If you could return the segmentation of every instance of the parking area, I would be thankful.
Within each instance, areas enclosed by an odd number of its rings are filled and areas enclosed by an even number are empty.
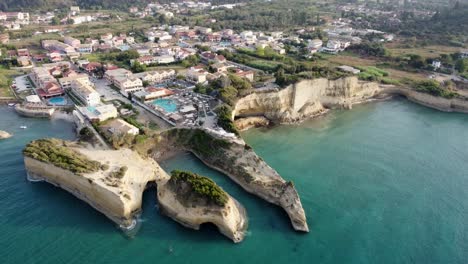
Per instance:
[[[20,93],[32,90],[34,87],[32,83],[30,82],[28,77],[26,76],[28,75],[23,75],[15,78],[13,82],[13,87],[15,88],[16,92]]]

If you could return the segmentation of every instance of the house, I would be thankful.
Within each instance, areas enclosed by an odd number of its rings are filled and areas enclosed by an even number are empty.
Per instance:
[[[70,9],[71,12],[78,13],[80,12],[80,7],[78,6],[71,6]]]
[[[167,55],[163,55],[161,56],[155,56],[154,58],[157,64],[167,64],[175,62],[175,60],[174,56]]]
[[[27,49],[18,49],[17,51],[17,55],[21,57],[23,56],[24,57],[29,57],[30,55],[29,50]]]
[[[77,52],[84,54],[83,53],[89,54],[87,53],[92,53],[93,51],[93,45],[91,44],[80,44],[75,47]]]
[[[125,77],[116,77],[114,80],[114,85],[118,88],[124,93],[129,93],[143,90],[143,82],[138,78],[132,75],[133,76]]]
[[[139,130],[138,128],[119,118],[112,120],[107,124],[105,125],[109,127],[108,131],[113,135],[124,135],[129,134],[134,136],[139,134]]]
[[[118,68],[113,70],[107,70],[104,76],[106,80],[118,88],[124,93],[134,92],[138,91],[143,90],[143,84],[142,80],[134,76],[132,72],[125,69]]]
[[[64,38],[64,43],[75,48],[82,43],[81,42],[81,41],[75,38],[71,37],[68,37],[68,36]]]
[[[135,61],[140,63],[141,64],[148,65],[157,63],[157,62],[154,56],[149,55],[145,55],[132,61],[132,65]]]
[[[212,65],[211,64],[211,68],[216,72],[220,73],[227,72],[227,71],[229,67],[229,66],[224,63],[216,63]]]
[[[129,12],[133,14],[138,12],[138,7],[133,6],[129,8]]]
[[[22,67],[29,66],[31,64],[30,60],[28,56],[19,56],[17,59],[17,61],[18,65]]]
[[[207,62],[220,63],[224,63],[227,61],[225,57],[222,55],[217,55],[216,53],[208,52],[203,52],[201,55],[201,59]]]
[[[98,69],[102,67],[102,64],[97,62],[92,62],[85,64],[81,67],[88,73],[92,73],[94,72]]]
[[[441,65],[441,61],[437,60],[433,60],[432,63],[432,67],[433,65],[434,69],[438,69],[441,68],[442,64]]]
[[[149,83],[157,83],[170,79],[175,78],[176,74],[175,70],[171,69],[170,70],[156,71],[151,71],[134,74],[134,76],[135,76],[139,78],[143,81],[145,81]]]
[[[252,71],[244,71],[240,69],[236,69],[236,72],[234,74],[239,77],[247,79],[248,81],[253,82],[254,80],[254,72]]]
[[[203,66],[194,66],[196,67],[191,67],[188,71],[187,69],[186,76],[187,80],[197,83],[203,83],[207,81],[207,77],[209,74],[205,69],[204,71]]]

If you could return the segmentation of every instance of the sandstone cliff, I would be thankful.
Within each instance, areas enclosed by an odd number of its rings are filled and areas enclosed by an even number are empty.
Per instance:
[[[84,201],[116,223],[123,229],[130,229],[135,226],[137,217],[141,210],[143,192],[150,183],[156,183],[158,190],[157,198],[163,212],[185,226],[197,229],[204,223],[213,223],[219,228],[220,232],[237,242],[242,241],[247,225],[247,217],[244,207],[223,191],[228,198],[223,206],[219,206],[201,202],[197,197],[192,195],[192,190],[178,186],[172,181],[170,176],[152,159],[144,159],[137,153],[129,149],[111,150],[103,150],[86,148],[70,142],[51,139],[40,140],[48,144],[36,144],[32,147],[33,142],[26,147],[24,161],[29,181],[45,181],[65,190]],[[89,167],[85,163],[93,163],[92,171],[78,172],[83,168]],[[40,149],[51,145],[55,144],[60,146],[48,151]],[[70,166],[70,164],[83,166],[79,168]],[[52,160],[49,156],[61,156]],[[69,163],[61,163],[66,159]]]
[[[309,80],[304,80],[278,91],[273,91],[261,93],[254,93],[239,99],[233,110],[233,117],[263,116],[275,122],[284,123],[288,123],[302,120],[323,113],[326,108],[349,108],[354,104],[367,100],[381,91],[377,83],[359,81],[356,77],[347,77],[336,80],[329,80],[324,78]]]
[[[270,121],[266,118],[262,116],[253,116],[249,117],[241,118],[235,120],[234,123],[237,129],[240,131],[248,130],[248,129],[256,127],[264,127],[269,125]]]
[[[381,93],[385,94],[396,95],[400,95],[405,97],[409,100],[416,103],[445,112],[455,112],[468,113],[468,100],[463,98],[446,98],[435,96],[425,93],[420,92],[406,88],[391,86],[383,86]]]
[[[238,202],[217,186],[224,196],[223,202],[219,204],[199,195],[187,182],[175,180],[173,175],[170,180],[165,183],[158,186],[158,199],[161,212],[167,215],[184,226],[198,230],[201,224],[208,223],[212,223],[217,226],[220,232],[232,240],[236,243],[241,242],[244,238],[247,227],[247,215],[244,207]],[[197,178],[200,177],[212,184],[216,184],[209,179],[195,174]]]
[[[97,160],[102,164],[106,164],[109,168],[91,173],[78,174],[51,164],[25,156],[24,161],[29,180],[34,181],[43,180],[68,191],[79,199],[83,200],[115,222],[123,228],[131,228],[135,223],[135,217],[140,213],[143,192],[149,182],[161,181],[169,177],[159,166],[156,162],[150,159],[144,160],[137,154],[129,149],[113,150],[100,150],[74,147],[73,150],[77,151],[93,160]],[[125,166],[127,169],[125,173],[119,175],[118,171]]]
[[[264,161],[241,139],[227,139],[214,135],[207,131],[199,129],[182,129],[176,128],[164,132],[145,144],[146,149],[139,150],[145,153],[150,153],[154,159],[159,160],[163,158],[169,153],[177,149],[191,152],[207,165],[225,174],[247,191],[283,208],[287,213],[295,230],[307,232],[309,231],[304,211],[298,194],[291,182],[287,182],[272,168]]]

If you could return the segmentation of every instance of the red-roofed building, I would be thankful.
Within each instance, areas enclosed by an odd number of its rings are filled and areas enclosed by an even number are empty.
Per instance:
[[[102,67],[102,64],[97,62],[90,62],[90,63],[83,65],[83,69],[87,72],[90,73],[95,71],[99,68]]]
[[[47,98],[64,95],[64,91],[57,82],[48,82],[43,88],[39,89],[36,90],[37,94],[43,98]]]
[[[244,71],[240,69],[237,69],[235,75],[239,77],[244,78],[250,81],[251,82],[255,81],[254,80],[254,72],[252,71]]]

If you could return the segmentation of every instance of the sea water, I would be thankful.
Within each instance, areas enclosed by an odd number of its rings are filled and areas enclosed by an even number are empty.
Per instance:
[[[331,111],[326,115],[299,125],[255,129],[242,133],[243,137],[263,159],[286,179],[293,181],[300,195],[308,220],[310,234],[297,233],[292,229],[288,218],[282,209],[247,193],[225,176],[208,168],[191,155],[181,155],[160,164],[168,171],[175,169],[190,170],[212,178],[246,207],[249,218],[248,234],[243,242],[235,244],[220,234],[213,226],[207,225],[196,231],[185,228],[159,213],[154,190],[145,191],[139,232],[131,237],[122,234],[112,222],[91,207],[64,191],[45,183],[31,183],[27,181],[20,149],[30,140],[43,137],[56,137],[73,140],[72,125],[63,121],[28,119],[18,117],[9,108],[0,108],[0,129],[15,134],[12,138],[0,142],[0,263],[271,263],[468,263],[468,115],[440,112],[419,106],[401,99],[355,106],[352,111]],[[26,131],[18,128],[22,125],[27,125]]]

